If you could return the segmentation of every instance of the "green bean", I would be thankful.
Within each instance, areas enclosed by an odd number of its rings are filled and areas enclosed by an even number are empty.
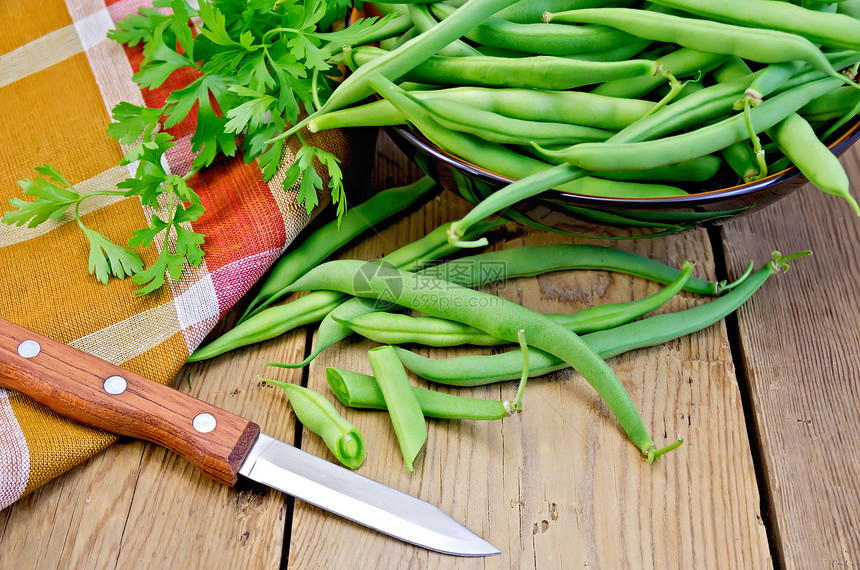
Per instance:
[[[450,57],[434,56],[416,65],[402,76],[403,80],[429,84],[466,86],[511,87],[551,90],[565,90],[617,79],[623,79],[641,76],[659,75],[663,70],[657,61],[637,59],[612,62],[594,62],[555,56],[530,56],[519,58],[495,57],[482,55],[470,57]],[[360,71],[386,55],[383,50],[369,46],[360,46],[349,50],[349,57],[332,59],[336,62],[354,63]]]
[[[791,78],[796,77],[804,68],[805,64],[801,61],[791,61],[772,64],[766,67],[749,85],[749,89],[759,93],[765,96],[775,89],[772,86],[777,85],[781,86],[786,84]]]
[[[646,170],[632,171],[607,171],[594,174],[598,177],[621,181],[662,182],[667,183],[690,182],[701,182],[709,180],[716,175],[723,162],[718,156],[706,155],[678,163]]]
[[[736,56],[730,56],[725,62],[713,71],[712,76],[715,81],[719,82],[723,82],[748,76],[752,71],[747,63],[742,59]]]
[[[840,108],[834,108],[816,113],[803,113],[797,112],[805,119],[812,124],[820,124],[829,123],[835,120],[842,123],[839,127],[843,126],[847,121],[857,116],[860,111],[860,99],[851,107]],[[820,136],[821,139],[826,140],[835,130],[831,130],[832,126],[828,131],[827,136]]]
[[[641,317],[663,305],[684,289],[692,275],[693,265],[690,261],[684,261],[681,270],[676,279],[658,292],[646,297],[627,302],[614,303],[589,307],[573,313],[554,316],[554,320],[563,326],[581,334],[613,328]]]
[[[752,152],[750,145],[743,141],[730,145],[721,151],[721,154],[728,164],[738,175],[742,183],[750,182],[761,177],[760,171]]]
[[[474,97],[487,101],[488,107],[483,109],[513,118],[538,121],[556,121],[611,130],[619,130],[635,122],[652,111],[655,103],[636,99],[608,97],[580,91],[540,91],[510,88],[501,90],[477,88],[462,88],[474,90]],[[472,100],[463,102],[473,104]]]
[[[594,52],[587,52],[572,54],[575,59],[587,61],[599,61],[603,62],[620,61],[633,58],[646,49],[652,42],[649,40],[644,40],[640,38],[633,38],[629,43],[612,49]]]
[[[667,285],[679,279],[683,271],[644,256],[616,248],[586,244],[553,244],[549,245],[529,245],[478,254],[461,258],[437,265],[432,265],[418,272],[416,279],[419,286],[425,275],[438,278],[462,286],[475,287],[491,283],[499,280],[535,276],[557,271],[582,270],[597,270],[624,274]],[[683,290],[702,295],[718,295],[737,284],[717,283],[691,276],[683,285]],[[500,272],[492,270],[501,266],[504,270]]]
[[[605,211],[586,207],[578,207],[560,203],[554,203],[553,207],[559,208],[562,212],[566,212],[579,219],[590,221],[609,226],[644,228],[651,230],[661,229],[666,231],[655,233],[649,233],[647,237],[655,237],[665,235],[670,235],[689,228],[681,225],[668,223],[653,219],[642,219],[645,212],[635,212],[636,217],[622,216],[614,212]],[[512,220],[516,221],[517,210],[507,210],[504,216],[509,217],[513,216]],[[570,236],[570,232],[562,232],[547,226],[543,226],[544,231],[555,231]],[[579,235],[578,237],[594,238],[594,235]],[[667,213],[660,211],[660,217]],[[521,222],[526,223],[527,219],[523,218]]]
[[[195,350],[188,358],[188,362],[195,362],[210,359],[235,349],[269,340],[297,327],[319,321],[344,301],[347,296],[327,291],[314,291],[291,302],[266,309],[237,325],[209,343]]]
[[[532,174],[547,172],[546,163],[511,150],[503,145],[482,140],[465,133],[458,133],[442,127],[433,118],[426,106],[403,90],[380,76],[371,80],[374,87],[379,89],[379,93],[407,116],[429,140],[457,156],[481,167],[513,179],[527,177]],[[677,196],[687,193],[679,188],[665,185],[610,181],[592,177],[582,177],[567,184],[557,186],[557,189],[583,195],[640,197]],[[604,143],[581,143],[585,144],[606,144]]]
[[[414,23],[419,32],[424,33],[437,24],[438,22],[431,13],[427,5],[415,3],[407,5],[408,14]],[[450,56],[470,56],[481,55],[481,52],[459,39],[456,39],[439,50],[437,55]]]
[[[193,362],[212,358],[241,347],[269,340],[297,327],[319,321],[344,302],[346,296],[333,295],[326,291],[315,291],[284,304],[268,308],[254,315],[206,345],[199,348],[193,352],[188,361]],[[423,264],[455,252],[458,248],[450,244],[447,235],[449,224],[443,224],[415,242],[402,247],[383,258],[398,267],[417,268]],[[489,222],[475,226],[474,231],[476,236],[501,224],[500,220]]]
[[[321,437],[334,456],[343,464],[352,469],[358,468],[363,461],[365,454],[365,447],[362,435],[358,429],[340,415],[330,401],[321,394],[312,390],[300,386],[271,379],[261,378],[265,382],[281,387],[287,393],[295,415],[305,428]]]
[[[614,328],[583,335],[582,339],[603,358],[607,359],[632,350],[659,345],[703,329],[718,322],[736,310],[760,288],[770,276],[788,268],[787,262],[796,257],[810,253],[804,252],[783,257],[778,252],[774,252],[774,258],[728,293],[714,300],[687,310],[653,316]],[[428,380],[448,385],[463,386],[476,386],[514,379],[520,376],[523,356],[518,349],[498,354],[458,357],[439,360],[423,357],[403,348],[395,347],[404,365],[414,373]],[[543,351],[529,347],[530,375],[534,377],[567,368],[567,364]]]
[[[651,141],[632,143],[583,143],[557,151],[544,151],[547,155],[561,159],[580,168],[592,171],[624,169],[632,170],[653,168],[717,152],[748,137],[749,133],[744,114],[739,114],[690,132]],[[838,87],[839,81],[828,78],[797,87],[766,100],[749,111],[757,133],[772,127],[810,101]]]
[[[635,38],[629,34],[602,26],[584,26],[575,28],[564,25],[536,23],[516,23],[497,17],[489,17],[465,34],[465,38],[477,44],[516,50],[529,53],[548,55],[567,55],[582,52],[591,52],[611,49],[631,43]],[[435,17],[443,19],[451,15],[455,9],[441,2],[430,4],[430,10]]]
[[[699,74],[700,75],[712,70],[726,60],[727,56],[718,53],[714,53],[687,48],[683,48],[661,56],[657,59],[663,67],[671,71],[676,78]],[[664,83],[659,76],[641,76],[618,80],[608,81],[597,86],[591,91],[596,94],[621,97],[634,98],[643,96]]]
[[[607,25],[646,39],[676,44],[703,51],[715,51],[761,63],[771,63],[801,60],[844,83],[849,81],[833,68],[825,55],[807,39],[787,32],[765,29],[752,29],[730,24],[684,17],[644,10],[620,8],[603,8],[571,11],[544,15],[545,22],[560,21],[574,23]]]
[[[401,314],[384,312],[370,312],[357,315],[350,319],[342,319],[336,316],[331,317],[337,322],[363,337],[384,344],[420,344],[425,346],[444,347],[465,345],[484,346],[494,346],[506,344],[510,342],[493,336],[473,327],[457,322],[435,317],[423,316],[414,317]]]
[[[814,186],[827,193],[845,199],[851,206],[860,217],[860,206],[850,192],[850,181],[838,159],[819,138],[808,122],[796,113],[791,115],[768,132],[780,149]]]
[[[610,5],[623,5],[632,4],[634,0],[521,0],[499,11],[496,16],[512,22],[523,23],[541,23],[541,14],[547,10],[552,11],[589,8],[598,8]],[[455,5],[460,2],[451,2]]]
[[[392,51],[397,49],[409,41],[418,36],[421,32],[417,27],[413,26],[393,42],[390,46],[384,45],[381,41],[379,46],[384,49],[388,51]]]
[[[425,316],[413,317],[396,313],[373,312],[356,315],[349,319],[343,319],[333,314],[332,318],[358,334],[379,343],[400,345],[413,343],[436,347],[467,345],[486,346],[496,346],[509,342],[485,333],[473,327],[454,321]],[[628,302],[602,305],[587,308],[571,314],[546,314],[548,318],[574,332],[580,334],[611,328],[631,321],[663,305],[682,289],[692,272],[692,264],[686,263],[677,280],[654,295]]]
[[[607,140],[614,133],[603,129],[557,122],[543,122],[515,119],[448,100],[440,100],[432,98],[420,99],[432,114],[434,119],[442,126],[449,129],[474,135],[488,141],[504,144],[516,144],[527,145],[533,142],[550,145],[555,144],[571,144],[575,142],[591,142]]]
[[[619,130],[635,122],[650,112],[654,106],[653,102],[635,99],[608,97],[580,91],[542,91],[514,88],[501,89],[478,87],[458,87],[424,91],[418,90],[410,91],[411,95],[419,100],[432,99],[455,102],[511,118],[534,121],[553,121],[613,130]],[[313,132],[326,129],[359,126],[385,126],[405,123],[405,117],[389,101],[379,100],[359,106],[344,109],[324,115],[308,124],[308,128]]]
[[[424,417],[455,420],[498,420],[511,414],[509,402],[465,397],[411,386]],[[372,376],[329,366],[326,370],[326,378],[333,393],[343,405],[354,408],[387,410],[383,395],[375,378]]]
[[[412,473],[414,461],[426,441],[427,431],[424,415],[409,382],[407,374],[392,346],[384,346],[372,349],[367,353],[372,371],[381,392],[408,471]]]
[[[755,180],[765,175],[766,171],[761,166],[747,141],[740,141],[730,145],[721,151],[721,155],[743,183]],[[745,61],[733,55],[724,65],[712,75],[717,82],[724,82],[749,76],[751,70]]]
[[[770,0],[742,0],[730,2],[715,2],[711,0],[654,0],[655,4],[684,11],[699,16],[743,26],[777,30],[799,35],[815,43],[835,48],[860,50],[860,22],[849,16],[807,9],[787,2],[774,2]]]
[[[809,103],[802,108],[797,112],[812,122],[817,118],[823,118],[825,121],[833,118],[841,117],[855,106],[860,100],[860,93],[849,87],[841,87]]]
[[[384,99],[363,104],[349,107],[321,115],[308,123],[307,127],[309,131],[314,133],[324,130],[357,127],[374,127],[400,125],[406,125],[406,118]]]
[[[650,462],[663,452],[657,449],[628,394],[604,360],[586,346],[578,335],[551,321],[541,314],[496,296],[436,280],[431,285],[448,288],[439,303],[426,302],[422,297],[423,290],[413,283],[415,274],[376,264],[372,268],[365,263],[354,261],[331,261],[312,269],[292,286],[295,291],[323,289],[386,301],[442,318],[451,318],[512,342],[519,339],[518,332],[523,331],[530,345],[547,351],[563,359],[583,375],[606,403],[634,444]],[[372,279],[357,279],[362,276],[373,275]]]
[[[855,19],[856,20],[860,20],[860,0],[848,0],[839,3],[837,9],[838,13],[846,15]]]
[[[394,50],[386,53],[350,75],[338,86],[320,109],[309,115],[301,121],[267,142],[272,143],[290,136],[305,126],[311,120],[325,113],[333,111],[359,101],[372,94],[373,90],[368,83],[368,78],[380,74],[390,79],[397,79],[453,41],[459,38],[483,20],[515,2],[517,0],[469,0],[454,14],[426,32],[416,36]]]
[[[414,183],[400,187],[386,189],[374,195],[363,203],[349,209],[339,220],[330,222],[306,236],[299,236],[298,246],[281,257],[270,271],[268,276],[242,316],[240,322],[283,297],[284,288],[309,269],[319,263],[360,234],[420,201],[430,193],[439,189],[438,185],[430,178],[425,176]]]

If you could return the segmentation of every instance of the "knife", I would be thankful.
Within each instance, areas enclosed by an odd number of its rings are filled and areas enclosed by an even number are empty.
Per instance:
[[[261,433],[257,424],[219,408],[0,318],[0,386],[20,392],[65,417],[99,429],[152,442],[178,453],[206,475],[218,482],[232,486],[242,476],[274,488],[326,510],[401,540],[442,553],[463,556],[500,555],[500,551],[433,505],[353,472]]]

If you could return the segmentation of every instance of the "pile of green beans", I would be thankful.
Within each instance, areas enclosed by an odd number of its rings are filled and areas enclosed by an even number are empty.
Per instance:
[[[393,344],[418,343],[436,347],[466,345],[489,346],[504,344],[509,341],[495,337],[475,328],[453,321],[426,316],[418,317],[380,312],[356,315],[351,319],[343,319],[333,315],[333,319],[360,335],[380,343]],[[676,295],[683,287],[692,274],[692,264],[687,261],[677,279],[656,294],[629,302],[593,306],[571,314],[546,314],[548,318],[578,334],[613,328],[631,321],[657,309]]]
[[[439,277],[461,286],[474,287],[491,283],[495,280],[533,276],[559,271],[588,269],[610,271],[636,276],[663,284],[669,284],[681,278],[683,272],[648,258],[618,249],[584,244],[556,244],[539,246],[528,246],[467,256],[448,263],[432,265],[418,273]],[[303,361],[296,363],[273,363],[271,365],[286,368],[299,368],[307,365],[324,350],[351,335],[354,330],[345,323],[377,310],[377,306],[358,298],[351,298],[329,312],[321,321],[313,350]],[[745,278],[746,273],[733,283],[705,281],[695,276],[683,280],[683,290],[705,295],[718,295],[733,288]],[[635,306],[654,301],[653,298],[630,303]],[[504,268],[501,272],[481,271],[481,268]],[[605,317],[607,309],[601,309]],[[310,294],[323,294],[319,291]]]
[[[188,358],[188,363],[210,359],[233,350],[275,338],[298,327],[319,321],[325,318],[335,309],[347,301],[348,296],[328,291],[315,291],[285,303],[269,307],[254,313],[220,336],[195,350]],[[416,269],[454,252],[458,249],[447,241],[450,224],[444,224],[423,237],[392,252],[382,259],[397,267]],[[280,295],[286,294],[297,276],[307,271],[311,266],[306,266],[300,274],[275,272],[264,284]],[[303,257],[324,258],[330,248],[329,244],[319,242]],[[475,225],[472,230],[476,236],[500,225],[500,221],[487,221]]]
[[[427,437],[425,418],[494,420],[522,410],[522,395],[528,378],[572,366],[596,389],[648,463],[681,445],[681,438],[659,449],[648,434],[630,397],[606,364],[605,359],[635,349],[651,346],[703,329],[728,315],[754,294],[771,275],[788,268],[788,261],[809,254],[802,252],[786,256],[774,251],[773,259],[754,273],[751,265],[735,283],[721,285],[728,292],[695,308],[636,320],[685,289],[716,293],[718,286],[691,277],[693,264],[686,262],[680,272],[638,256],[595,246],[534,246],[560,250],[581,248],[584,256],[593,258],[582,262],[584,268],[602,259],[606,268],[627,265],[626,271],[662,280],[674,273],[674,279],[659,293],[632,302],[592,307],[571,315],[543,315],[506,300],[427,275],[406,272],[382,263],[343,260],[324,263],[299,278],[288,290],[358,296],[375,302],[362,304],[352,320],[333,319],[384,345],[368,351],[372,376],[330,366],[325,373],[333,394],[345,407],[388,410],[407,470],[411,471]],[[490,401],[432,391],[411,385],[406,369],[428,380],[453,386],[467,387],[520,378],[517,398],[511,402]],[[492,355],[436,360],[426,358],[394,345],[408,342],[438,347],[463,343],[497,345],[497,340],[519,343],[519,349]],[[527,247],[476,255],[508,257],[525,265],[538,256]],[[386,308],[406,307],[431,316],[418,318],[373,310],[381,300]],[[334,417],[331,433],[345,433],[340,416],[320,411],[328,408],[315,403],[313,417]],[[305,391],[290,389],[291,400],[307,397]],[[442,300],[425,295],[426,290],[444,291]],[[457,336],[456,342],[437,342],[440,335]],[[334,439],[330,446],[335,455],[344,452]],[[320,426],[310,430],[322,434],[326,429]],[[479,335],[490,342],[472,342]],[[492,311],[485,308],[488,302],[496,302]],[[430,327],[415,325],[422,318]],[[403,319],[413,321],[403,326],[397,324]]]
[[[399,270],[389,265],[348,260],[339,260],[325,263],[316,267],[299,279],[289,288],[294,291],[319,290],[335,291],[399,305],[437,317],[458,321],[510,342],[519,342],[522,334],[528,339],[528,345],[545,351],[559,358],[578,371],[603,399],[633,443],[649,463],[675,447],[674,443],[659,449],[650,435],[628,393],[607,363],[576,334],[542,314],[497,296],[463,287],[446,281]],[[435,299],[426,295],[426,288],[444,291],[444,298]],[[404,454],[408,465],[412,464],[408,456]]]
[[[818,3],[763,0],[653,0],[449,0],[408,2],[378,4],[381,12],[394,15],[370,45],[346,47],[331,59],[351,71],[327,101],[273,141],[285,138],[305,127],[312,131],[359,126],[408,125],[448,153],[512,180],[465,215],[377,262],[342,260],[319,264],[362,231],[400,211],[434,187],[430,180],[383,194],[348,214],[341,228],[325,227],[283,257],[237,327],[191,355],[197,361],[279,335],[300,325],[321,321],[315,347],[303,362],[277,366],[300,368],[333,344],[356,332],[384,345],[368,352],[372,377],[332,367],[326,372],[330,387],[343,406],[387,409],[407,468],[411,471],[427,439],[426,418],[499,419],[520,408],[525,379],[572,366],[598,392],[638,450],[650,462],[678,446],[681,439],[658,449],[630,397],[605,360],[620,353],[661,343],[701,329],[730,314],[794,257],[778,254],[755,273],[751,268],[735,282],[715,284],[691,277],[692,266],[674,269],[623,252],[590,246],[541,246],[482,253],[464,260],[505,262],[504,275],[466,277],[420,269],[463,248],[487,244],[485,233],[497,225],[490,216],[532,195],[551,190],[606,197],[669,198],[753,181],[793,164],[819,189],[845,200],[860,215],[843,169],[826,145],[860,111],[860,11],[857,0]],[[579,268],[619,271],[667,284],[659,293],[628,303],[592,307],[571,315],[545,315],[473,288],[491,281]],[[338,458],[351,467],[359,465],[365,449],[359,434],[314,393],[282,383],[307,429],[320,434]],[[411,385],[407,370],[428,380],[457,387],[521,379],[513,404],[431,392]],[[431,346],[520,344],[518,351],[433,361],[398,346],[405,343]],[[683,290],[716,297],[687,311],[646,316]],[[283,295],[308,291],[306,295],[276,306]]]
[[[787,270],[789,260],[810,254],[806,251],[784,256],[774,251],[774,257],[725,295],[690,309],[652,316],[613,328],[582,335],[583,341],[603,358],[610,358],[634,350],[659,345],[704,329],[716,323],[732,313],[758,291],[768,278],[781,271]],[[402,363],[417,375],[440,384],[466,387],[483,385],[520,378],[522,370],[523,355],[520,349],[489,355],[466,356],[444,359],[433,359],[424,357],[401,347],[395,347]],[[528,357],[530,363],[529,374],[534,377],[543,375],[569,367],[562,359],[529,346]]]
[[[332,59],[349,67],[366,92],[371,88],[382,100],[324,108],[305,123],[311,131],[362,125],[408,125],[449,154],[514,181],[494,194],[452,227],[450,240],[461,247],[483,245],[462,238],[469,225],[533,195],[553,189],[575,194],[624,198],[663,198],[729,187],[761,178],[793,164],[820,190],[843,199],[860,215],[860,208],[850,191],[844,171],[826,146],[838,128],[855,119],[860,109],[860,85],[854,80],[860,63],[860,21],[855,3],[846,1],[813,3],[764,0],[658,0],[654,2],[589,0],[551,1],[522,0],[484,11],[465,26],[461,10],[489,0],[441,0],[427,3],[375,3],[383,13],[413,19],[409,29],[370,46],[352,46]],[[461,33],[434,50],[423,49],[414,57],[413,42],[424,41],[426,47],[456,26]]]

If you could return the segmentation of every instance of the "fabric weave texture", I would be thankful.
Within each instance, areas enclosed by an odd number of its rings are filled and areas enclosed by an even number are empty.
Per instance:
[[[240,156],[221,159],[188,181],[201,197],[207,211],[192,227],[206,236],[204,260],[199,267],[186,269],[181,278],[146,296],[135,296],[136,285],[126,278],[103,285],[87,272],[88,243],[70,214],[35,228],[0,225],[0,316],[18,324],[164,384],[172,382],[189,356],[222,317],[257,281],[328,200],[321,194],[319,207],[309,215],[296,201],[297,187],[283,189],[284,173],[298,147],[285,148],[279,173],[266,183],[256,163],[246,164]],[[178,71],[158,90],[141,90],[131,79],[142,58],[141,47],[125,48],[106,38],[106,33],[122,18],[151,2],[140,0],[48,0],[37,2],[0,2],[0,152],[0,203],[7,211],[9,199],[23,196],[16,181],[37,175],[32,168],[47,163],[59,169],[81,194],[111,188],[130,175],[128,168],[118,165],[125,150],[105,133],[113,106],[124,100],[137,105],[160,106],[170,90],[183,86],[193,78]],[[0,509],[108,447],[117,437],[68,421],[17,393],[0,389]],[[125,245],[132,230],[144,227],[153,214],[135,198],[94,197],[81,203],[86,225]],[[340,157],[347,182],[356,166],[348,136],[339,130],[304,136],[306,141]],[[194,130],[193,115],[169,130],[178,141],[167,156],[171,172],[187,174],[193,157],[189,140]],[[158,257],[154,247],[138,250],[147,267]]]

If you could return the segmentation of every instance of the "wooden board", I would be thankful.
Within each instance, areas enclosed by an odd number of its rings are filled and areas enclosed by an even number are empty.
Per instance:
[[[292,516],[286,497],[251,485],[234,492],[205,481],[182,460],[153,446],[124,441],[4,511],[0,533],[0,568],[180,568],[185,567],[290,568],[366,567],[491,568],[767,568],[773,564],[762,518],[755,470],[726,329],[721,323],[689,337],[610,360],[659,444],[683,434],[686,444],[654,465],[645,465],[606,408],[578,375],[563,371],[529,383],[523,413],[498,422],[429,422],[429,440],[412,473],[406,472],[385,413],[342,411],[363,431],[370,451],[359,472],[434,503],[504,551],[501,557],[466,559],[437,554],[404,544],[296,501]],[[306,334],[303,330],[187,368],[177,380],[177,387],[260,423],[265,432],[291,442],[295,420],[284,395],[256,379],[260,373],[299,384],[303,373],[265,367],[267,361],[297,361],[305,350]],[[593,304],[631,299],[655,292],[659,287],[636,278],[591,271],[525,279],[488,289],[530,307],[546,311],[570,311]],[[467,205],[448,193],[343,254],[371,260],[463,213]],[[714,278],[715,264],[706,232],[694,231],[679,236],[635,241],[597,243],[629,249],[678,267],[685,257],[697,260],[696,275]],[[368,371],[365,352],[372,344],[352,341],[325,353],[307,371],[307,383],[325,394],[324,368],[331,365]],[[376,188],[413,180],[416,172],[388,144],[378,159]],[[511,226],[495,235],[494,248],[568,240]],[[511,383],[470,391],[486,398],[510,398],[515,387]],[[314,435],[301,433],[302,448],[331,459]],[[665,308],[673,311],[701,301],[685,293]],[[746,264],[731,262],[729,274],[734,274]]]
[[[337,567],[524,568],[604,567],[609,568],[766,568],[771,564],[767,538],[759,513],[759,497],[740,399],[724,326],[719,325],[668,345],[614,358],[611,362],[659,443],[683,434],[688,444],[654,465],[646,465],[589,385],[569,370],[531,381],[526,391],[524,413],[496,422],[429,421],[428,443],[412,474],[406,470],[386,414],[340,409],[365,434],[368,457],[359,472],[436,504],[502,550],[502,556],[486,559],[464,559],[428,552],[337,519],[297,500],[289,550],[289,568]],[[631,277],[589,271],[521,279],[490,290],[526,306],[548,312],[572,311],[593,304],[629,300],[655,292],[659,286]],[[461,215],[467,207],[449,195],[428,204],[422,211],[344,254],[350,258],[371,259],[395,245],[420,237],[440,222]],[[592,243],[626,248],[678,267],[683,259],[697,260],[697,275],[714,278],[714,265],[706,232],[698,231],[666,239]],[[370,373],[365,351],[375,344],[352,340],[336,350],[325,351],[310,367],[309,386],[326,394],[325,367],[334,366]],[[572,241],[568,238],[511,227],[496,236],[495,248]],[[499,399],[512,398],[515,383],[466,391],[474,396]],[[305,431],[302,440],[304,449],[330,458],[319,439]],[[674,311],[700,301],[685,294],[665,309]]]
[[[742,256],[767,257],[773,248],[785,253],[810,249],[813,257],[793,262],[794,269],[768,283],[762,293],[740,309],[737,319],[746,384],[754,411],[774,536],[778,539],[781,566],[787,569],[856,567],[860,558],[860,436],[858,419],[860,375],[857,365],[860,355],[860,294],[856,285],[860,271],[860,221],[842,200],[809,187],[752,216],[729,223],[722,232],[729,265],[738,266]],[[860,149],[855,148],[842,158],[856,194],[860,191]]]

